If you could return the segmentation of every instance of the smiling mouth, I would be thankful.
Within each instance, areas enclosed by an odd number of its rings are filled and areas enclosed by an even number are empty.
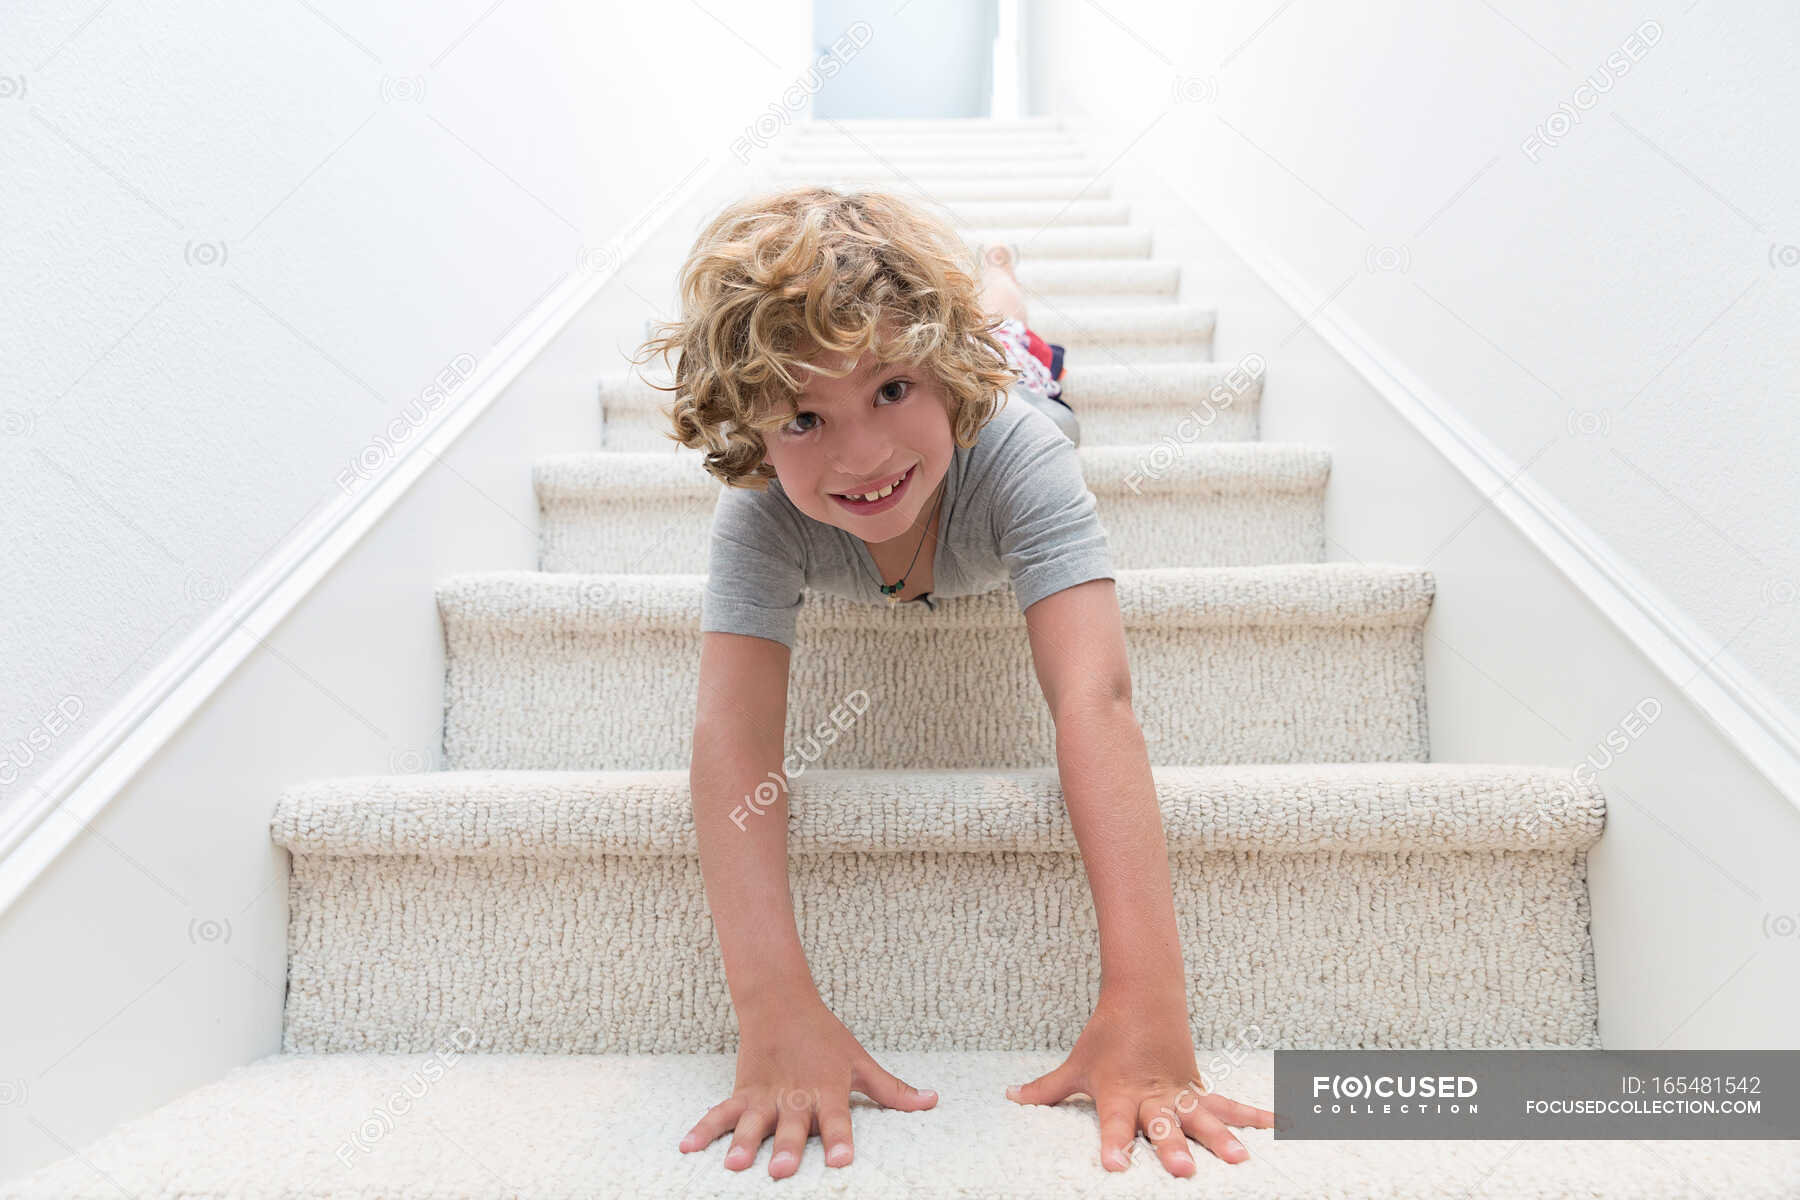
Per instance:
[[[835,498],[850,504],[875,504],[890,497],[896,491],[900,490],[909,480],[917,465],[910,468],[884,489],[879,489],[875,494],[876,499],[868,499],[869,493],[850,494],[846,493],[832,493]]]

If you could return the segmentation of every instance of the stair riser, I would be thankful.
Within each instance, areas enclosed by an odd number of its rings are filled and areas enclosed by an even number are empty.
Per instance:
[[[290,895],[290,979],[284,1052],[424,1052],[467,1025],[476,1052],[591,1053],[729,1052],[737,1033],[697,859],[670,855],[537,858],[295,856]],[[1266,1048],[1598,1047],[1583,851],[1416,853],[1176,853],[1169,856],[1196,1045],[1242,1045],[1253,1027]],[[1091,895],[1078,854],[940,853],[796,855],[789,870],[808,963],[827,1003],[870,1049],[1066,1050],[1081,1032],[1100,982]],[[499,952],[483,958],[466,950],[475,939]]]
[[[1176,267],[1135,260],[1124,260],[1112,263],[1096,260],[1021,260],[1016,273],[1028,302],[1036,295],[1061,298],[1083,295],[1175,297],[1180,289],[1180,274]]]
[[[959,230],[1000,226],[1026,225],[1036,228],[1058,228],[1074,226],[1123,226],[1129,223],[1129,206],[1121,202],[1084,199],[1071,201],[961,201],[940,206],[940,215]]]
[[[1022,263],[1017,274],[1028,311],[1028,322],[1034,325],[1052,306],[1081,310],[1096,306],[1152,306],[1179,303],[1180,278],[1174,270],[1072,270],[1068,268],[1107,267],[1101,260],[1037,260]],[[1118,264],[1141,264],[1146,260],[1118,260]]]
[[[834,180],[853,176],[877,181],[888,180],[896,186],[922,185],[927,191],[939,181],[962,180],[1004,168],[1009,175],[1035,177],[1076,176],[1090,179],[1103,177],[1107,167],[1106,162],[1090,158],[1063,157],[1022,159],[1005,165],[989,162],[922,159],[884,162],[867,156],[811,159],[806,164],[776,163],[768,165],[767,182],[776,188],[801,183],[829,184]]]
[[[1095,493],[1117,567],[1236,566],[1324,561],[1323,488],[1312,492],[1274,491],[1249,494],[1210,495],[1159,491],[1152,481],[1137,496],[1128,491]],[[720,486],[705,476],[711,495],[642,493],[634,497],[609,496],[603,499],[558,498],[541,506],[539,569],[557,572],[706,574],[708,538]]]
[[[1075,260],[1128,258],[1146,259],[1151,255],[1152,235],[1148,230],[1127,225],[1096,225],[1077,227],[1057,227],[991,226],[958,228],[956,232],[972,247],[996,243],[1018,245],[1022,262],[1040,259]]]
[[[1128,627],[1126,631],[1135,710],[1152,763],[1423,761],[1427,759],[1422,639],[1420,626],[1235,626],[1183,629]],[[448,611],[445,746],[447,768],[684,769],[691,763],[700,640],[696,611],[677,628],[642,633],[595,618],[572,627],[546,619],[493,621]],[[1054,730],[1035,675],[1022,618],[1005,628],[936,627],[917,604],[880,626],[808,628],[804,616],[791,658],[786,745],[797,746],[855,697],[866,697],[866,713],[828,751],[832,768],[967,769],[1055,764]],[[949,719],[945,710],[976,696],[981,700],[963,719]],[[992,602],[1016,604],[1006,584]]]
[[[999,143],[981,146],[909,145],[826,145],[782,152],[774,160],[775,170],[796,170],[843,164],[862,169],[882,167],[890,163],[905,168],[917,164],[952,167],[970,171],[1031,165],[1055,167],[1070,161],[1089,161],[1089,151],[1078,144],[1065,141],[1023,146],[1014,143]]]
[[[1192,445],[1258,440],[1262,380],[1260,360],[1251,364],[1165,364],[1146,368],[1095,363],[1065,379],[1063,395],[1079,417],[1083,446],[1143,446],[1149,461]],[[664,435],[670,427],[656,409],[669,402],[673,394],[654,390],[640,378],[615,374],[599,383],[603,446],[609,450],[675,450],[678,445]]]
[[[805,183],[825,184],[841,190],[886,190],[904,197],[943,201],[980,200],[1006,201],[1021,200],[1036,201],[1111,200],[1111,185],[1081,176],[1060,173],[1010,172],[1004,177],[946,179],[918,187],[902,179],[861,173],[836,175],[824,180],[818,172],[778,174],[776,181],[783,185]]]
[[[1068,369],[1093,366],[1125,367],[1145,363],[1201,363],[1211,361],[1216,314],[1201,305],[1169,303],[1128,309],[1121,305],[1081,308],[1060,300],[1031,306],[1030,327],[1047,342],[1065,346]]]
[[[1205,363],[1213,361],[1211,332],[1153,340],[1126,342],[1113,341],[1076,329],[1046,329],[1051,322],[1048,313],[1039,318],[1034,311],[1032,327],[1046,342],[1063,345],[1066,351],[1066,361],[1072,370],[1078,359],[1085,364],[1123,366],[1150,364]]]
[[[847,132],[862,136],[877,134],[913,136],[986,136],[1015,133],[1033,135],[1069,132],[1060,119],[1052,116],[1029,116],[1008,118],[932,117],[892,117],[876,118],[854,117],[823,119],[797,124],[794,131],[796,139],[842,136]]]
[[[1064,152],[1083,149],[1082,144],[1064,133],[1009,132],[980,135],[857,134],[813,136],[793,139],[782,144],[781,151],[784,155],[834,154],[852,155],[873,150],[884,154],[891,151],[950,151],[958,153],[973,151],[1019,152],[1044,151]]]
[[[1160,287],[1130,290],[1092,291],[1073,287],[1035,288],[1025,283],[1025,296],[1028,308],[1034,319],[1043,307],[1053,304],[1084,307],[1114,307],[1174,304],[1179,302],[1175,289],[1164,290]],[[1197,361],[1210,360],[1210,351],[1206,351]]]
[[[1217,313],[1203,304],[1176,303],[1171,297],[1159,296],[1147,303],[1133,302],[1135,298],[1112,296],[1101,306],[1083,306],[1071,297],[1042,297],[1030,310],[1030,327],[1047,342],[1065,346],[1067,367],[1122,369],[1144,364],[1210,363]],[[642,331],[646,339],[655,335],[655,320],[647,319]],[[651,359],[652,368],[662,377],[661,357]],[[1127,383],[1140,385],[1155,377],[1154,373]]]
[[[1154,444],[1177,445],[1256,440],[1259,414],[1251,403],[1229,408],[1209,407],[1203,399],[1185,407],[1092,407],[1076,396],[1073,382],[1067,393],[1078,415],[1083,446],[1145,445],[1147,455]],[[669,429],[668,421],[644,406],[627,402],[623,397],[603,397],[603,447],[610,451],[673,451],[682,448],[665,436]]]

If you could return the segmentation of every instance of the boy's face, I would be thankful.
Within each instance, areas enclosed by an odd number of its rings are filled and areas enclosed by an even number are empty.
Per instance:
[[[813,519],[841,528],[873,545],[908,536],[915,538],[930,518],[938,484],[945,478],[955,450],[944,388],[933,374],[906,364],[882,363],[865,351],[853,372],[840,378],[812,374],[797,402],[799,412],[789,422],[765,435],[766,457],[795,507]],[[843,493],[877,491],[897,479],[904,480],[894,492],[874,503],[843,498]]]

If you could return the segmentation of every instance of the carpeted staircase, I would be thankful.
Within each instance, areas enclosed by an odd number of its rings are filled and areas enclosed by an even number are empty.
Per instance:
[[[1104,1172],[1091,1101],[1022,1108],[1001,1093],[1063,1060],[1099,987],[1095,916],[1055,769],[1054,738],[1011,591],[889,610],[810,594],[800,615],[788,701],[791,876],[800,929],[821,995],[887,1068],[942,1097],[931,1111],[898,1114],[853,1096],[855,1163],[827,1169],[815,1134],[795,1178],[770,1180],[768,1142],[742,1173],[720,1165],[730,1137],[688,1155],[676,1143],[733,1085],[735,1026],[696,855],[688,789],[707,532],[720,486],[661,434],[659,393],[615,368],[600,387],[603,451],[540,461],[541,569],[453,575],[437,590],[447,649],[443,773],[297,781],[276,804],[271,835],[291,853],[289,976],[282,1052],[241,1067],[0,1191],[4,1197],[538,1197],[772,1194],[1058,1196],[1081,1193],[1304,1197],[1796,1195],[1800,1148],[1780,1142],[1301,1142],[1238,1128],[1252,1159],[1230,1166],[1196,1145],[1197,1177],[1171,1178],[1142,1139],[1131,1171]],[[1560,766],[1431,763],[1421,647],[1435,582],[1419,567],[1324,562],[1325,448],[1258,442],[1262,365],[1211,362],[1213,307],[1196,303],[1080,147],[1051,122],[846,123],[797,130],[767,181],[874,181],[938,203],[971,242],[1015,242],[1036,330],[1067,347],[1082,463],[1114,548],[1135,693],[1167,829],[1198,1056],[1214,1089],[1270,1107],[1274,1048],[1599,1048],[1585,859],[1605,827],[1604,797]]]

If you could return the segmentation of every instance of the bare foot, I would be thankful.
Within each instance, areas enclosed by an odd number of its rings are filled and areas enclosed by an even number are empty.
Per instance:
[[[985,248],[983,259],[984,263],[1016,279],[1014,268],[1018,257],[1015,247],[1004,244],[995,244]]]
[[[997,244],[983,248],[981,260],[981,300],[984,311],[1015,319],[1027,324],[1025,295],[1014,271],[1017,253],[1011,246]]]

